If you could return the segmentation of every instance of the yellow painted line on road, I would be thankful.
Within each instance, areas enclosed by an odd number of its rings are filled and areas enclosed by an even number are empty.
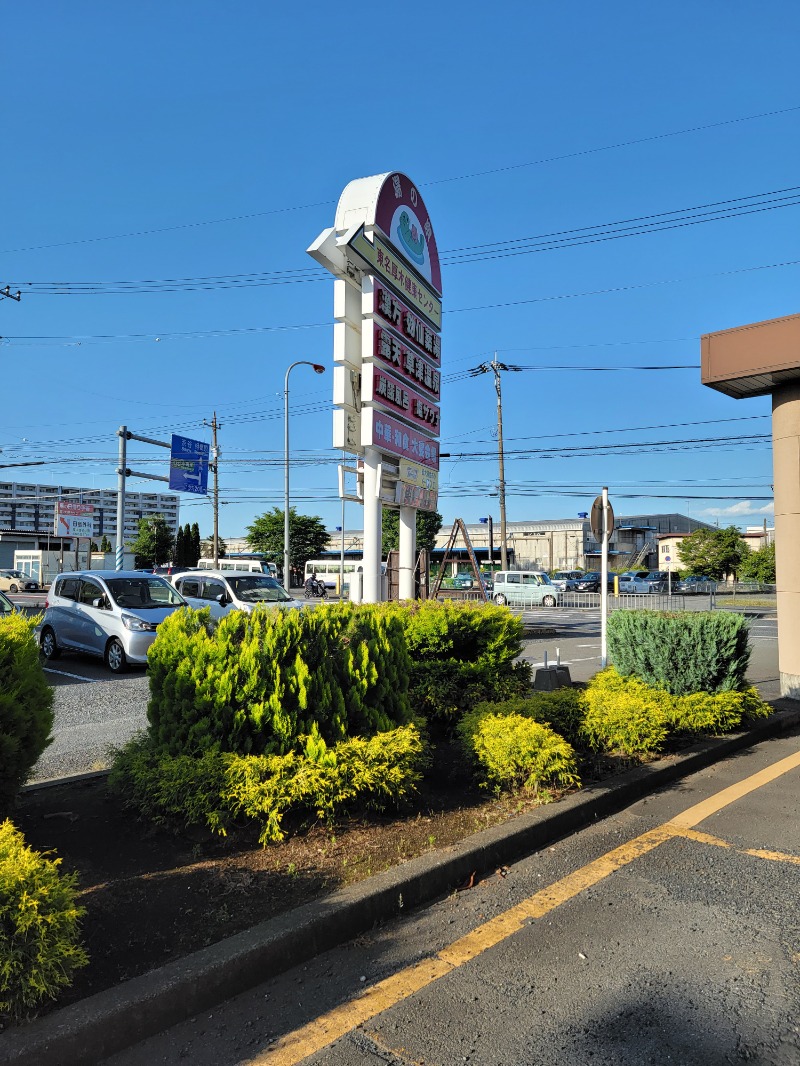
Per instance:
[[[706,833],[689,829],[684,830],[676,830],[674,835],[713,846],[735,850],[740,854],[751,856],[771,861],[800,865],[800,857],[792,854],[759,849],[747,849],[739,848],[731,842]]]
[[[688,809],[666,823],[677,828],[692,828],[730,804],[780,777],[791,770],[800,766],[800,751],[727,788]]]
[[[667,841],[682,836],[703,837],[708,835],[693,832],[692,827],[728,805],[771,782],[800,765],[799,752],[691,807],[675,818],[610,851],[480,926],[427,959],[407,967],[370,987],[358,996],[281,1038],[267,1050],[248,1061],[253,1066],[295,1066],[307,1057],[320,1051],[355,1028],[443,977],[518,932],[531,922],[544,916],[561,905]],[[711,836],[706,842],[718,840]]]

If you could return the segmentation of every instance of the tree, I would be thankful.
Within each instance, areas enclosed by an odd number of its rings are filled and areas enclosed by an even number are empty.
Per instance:
[[[113,550],[110,542],[107,537],[108,536],[103,535],[100,546],[100,552],[109,553]]]
[[[177,533],[173,561],[176,566],[180,566],[187,565],[187,557],[185,535],[185,527],[179,527]]]
[[[329,536],[321,519],[317,516],[308,516],[298,515],[295,508],[290,507],[289,514],[290,558],[290,567],[299,571],[303,570],[306,561],[318,557],[328,546]],[[281,565],[283,561],[284,541],[284,511],[276,507],[253,520],[253,524],[246,529],[246,539],[253,551],[264,553],[272,560]]]
[[[416,544],[419,551],[423,550],[432,551],[435,545],[436,537],[442,525],[443,519],[439,512],[417,510],[416,517]],[[384,508],[383,513],[382,538],[382,552],[385,557],[389,551],[396,550],[399,546],[399,510],[392,508]]]
[[[768,583],[774,583],[776,579],[775,546],[774,541],[755,551],[751,551],[743,560],[738,575],[741,580]]]
[[[159,514],[140,519],[137,538],[128,545],[128,549],[134,553],[136,568],[161,565],[168,562],[172,559],[175,543],[175,537],[163,515]]]
[[[190,538],[187,537],[187,548],[190,548],[191,565],[195,565],[201,556],[201,540],[198,522],[192,524],[190,532]]]
[[[213,539],[213,535],[202,540],[200,546],[200,550],[198,558],[213,558],[214,550]],[[227,552],[227,547],[223,539],[218,536],[217,547],[217,557],[220,559],[225,557]]]
[[[678,547],[678,552],[682,565],[689,574],[707,575],[718,580],[732,574],[735,578],[743,559],[749,554],[749,548],[736,526],[730,526],[724,529],[713,530],[699,529],[681,541]]]

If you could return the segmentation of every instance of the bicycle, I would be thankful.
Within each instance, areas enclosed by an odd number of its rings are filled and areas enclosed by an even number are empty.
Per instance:
[[[327,599],[328,593],[325,583],[310,576],[306,581],[304,587],[304,594],[308,597],[314,597],[323,599]]]

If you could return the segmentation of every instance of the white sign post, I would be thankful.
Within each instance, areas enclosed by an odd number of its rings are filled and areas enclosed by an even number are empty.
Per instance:
[[[334,448],[361,457],[363,477],[364,536],[363,541],[363,600],[368,603],[381,601],[382,507],[400,507],[399,595],[402,600],[415,598],[416,509],[436,510],[439,460],[441,357],[441,269],[432,224],[419,191],[405,174],[389,173],[354,180],[345,187],[338,202],[334,226],[320,234],[307,252],[334,275]],[[392,467],[392,477],[385,476],[387,467]]]
[[[601,668],[605,668],[607,664],[608,571],[608,553],[610,536],[614,528],[614,513],[608,498],[608,488],[603,486],[602,495],[595,499],[592,508],[590,522],[594,537],[601,542]]]

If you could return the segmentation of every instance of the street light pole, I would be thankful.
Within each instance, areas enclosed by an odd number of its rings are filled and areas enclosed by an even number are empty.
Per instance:
[[[284,420],[285,424],[284,443],[284,567],[283,579],[284,587],[289,594],[290,590],[290,540],[289,517],[290,512],[289,443],[289,376],[292,369],[299,365],[310,365],[318,375],[325,372],[325,366],[304,360],[292,362],[286,370],[284,388]]]

